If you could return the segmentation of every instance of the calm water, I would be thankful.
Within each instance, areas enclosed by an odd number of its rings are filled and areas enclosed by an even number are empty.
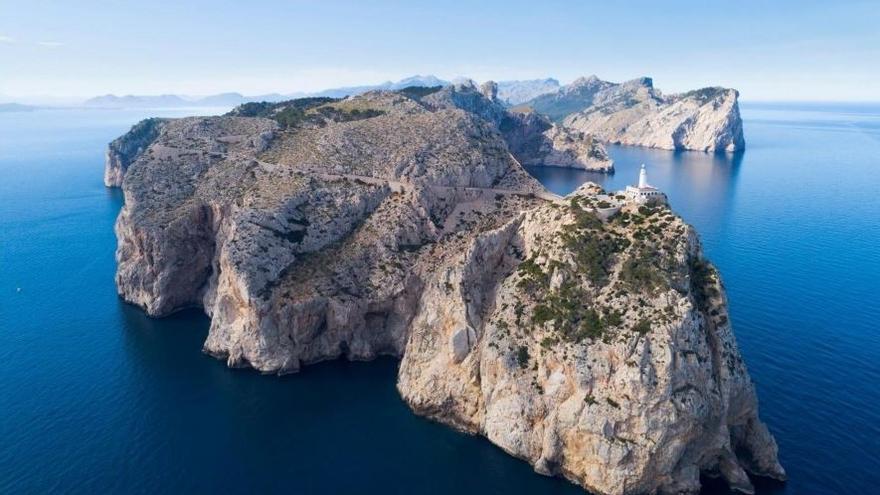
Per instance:
[[[106,143],[142,117],[172,112],[67,111],[0,114],[0,493],[63,491],[92,492],[169,493],[188,491],[327,493],[582,493],[564,481],[540,477],[484,440],[462,435],[412,415],[394,391],[396,364],[391,359],[368,363],[326,363],[282,379],[231,369],[199,352],[209,321],[195,311],[156,321],[118,300],[113,283],[115,239],[111,227],[121,204],[121,194],[101,185],[102,155]],[[550,189],[564,194],[588,179],[616,189],[634,180],[639,163],[648,163],[651,182],[667,190],[674,208],[698,228],[728,287],[735,332],[760,394],[762,414],[779,442],[782,461],[792,478],[786,486],[764,486],[760,493],[875,493],[880,481],[880,306],[876,300],[880,267],[880,162],[880,107],[764,106],[744,106],[748,151],[735,157],[613,148],[618,173],[610,178],[560,168],[534,171]]]

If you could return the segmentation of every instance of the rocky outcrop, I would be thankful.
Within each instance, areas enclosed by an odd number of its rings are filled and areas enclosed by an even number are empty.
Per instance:
[[[722,151],[730,152],[742,150],[745,145],[736,89],[708,88],[667,96],[655,89],[651,78],[640,78],[620,84],[606,82],[592,76],[580,79],[552,94],[544,95],[525,104],[536,111],[546,114],[566,127],[589,134],[607,143],[642,146],[675,150]]]
[[[567,129],[552,122],[544,116],[531,111],[511,111],[502,104],[498,97],[498,85],[491,81],[482,84],[479,89],[471,82],[446,87],[422,100],[434,108],[459,108],[493,123],[502,135],[514,157],[523,165],[536,166],[551,166],[577,168],[598,172],[613,173],[613,163],[602,144],[589,133]]]
[[[167,120],[156,118],[150,118],[142,121],[137,124],[127,133],[111,142],[105,155],[105,161],[104,182],[106,187],[120,187],[127,169],[130,164],[143,153],[158,136]]]
[[[578,131],[554,124],[551,128],[543,133],[544,139],[539,153],[540,161],[543,165],[562,167],[577,168],[593,171],[608,172],[613,172],[613,162],[608,155],[605,149],[591,134]]]
[[[397,389],[415,412],[484,437],[532,465],[542,474],[563,476],[598,494],[697,493],[700,474],[721,476],[743,492],[752,488],[747,473],[783,479],[773,438],[758,417],[755,393],[731,331],[723,288],[716,271],[702,256],[696,233],[668,209],[628,206],[611,218],[595,214],[606,206],[597,186],[584,187],[564,200],[549,194],[520,167],[496,122],[419,93],[370,92],[360,97],[261,109],[276,118],[231,116],[167,120],[157,138],[128,165],[122,185],[126,202],[116,224],[119,295],[158,317],[192,305],[202,307],[212,320],[204,351],[235,367],[249,366],[265,373],[289,373],[311,363],[334,358],[370,359],[383,354],[402,358]]]
[[[547,116],[555,122],[560,123],[569,115],[583,110],[591,106],[597,94],[614,87],[614,83],[603,81],[594,75],[587,77],[581,77],[569,84],[561,87],[555,92],[544,94],[522,104],[524,106]]]
[[[479,235],[462,254],[439,266],[425,287],[400,369],[398,389],[415,411],[462,430],[482,435],[511,454],[531,462],[539,473],[563,475],[595,493],[698,493],[700,473],[724,477],[734,488],[747,493],[754,491],[745,471],[779,479],[786,475],[776,460],[776,444],[758,418],[755,394],[731,331],[723,289],[715,269],[704,260],[695,232],[667,210],[630,206],[606,224],[588,212],[595,204],[595,194],[583,188],[562,205],[550,204],[522,213],[501,228]]]
[[[666,149],[708,151],[737,151],[744,148],[743,128],[737,101],[738,93],[733,89],[710,88],[664,97],[655,92],[649,83],[627,85],[612,94],[602,95],[603,99],[584,111],[568,116],[563,123],[568,127],[592,134],[604,141],[618,144],[643,146]]]

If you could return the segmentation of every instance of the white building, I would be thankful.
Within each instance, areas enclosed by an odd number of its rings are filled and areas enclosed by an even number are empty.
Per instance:
[[[642,204],[648,204],[667,203],[666,195],[661,191],[647,182],[647,171],[643,163],[640,170],[639,178],[637,186],[627,186],[625,192],[626,196],[635,203]]]

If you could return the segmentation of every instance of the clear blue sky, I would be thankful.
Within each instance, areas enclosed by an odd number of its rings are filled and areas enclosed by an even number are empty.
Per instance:
[[[656,86],[668,92],[714,84],[739,88],[745,100],[880,100],[880,2],[834,1],[682,1],[471,1],[311,1],[142,0],[135,2],[85,0],[79,1],[0,0],[0,95],[5,98],[37,95],[86,96],[108,93],[156,94],[161,93],[207,94],[234,90],[247,94],[317,90],[328,87],[379,82],[415,74],[502,80],[553,76],[565,82],[590,73],[615,82],[649,74]]]

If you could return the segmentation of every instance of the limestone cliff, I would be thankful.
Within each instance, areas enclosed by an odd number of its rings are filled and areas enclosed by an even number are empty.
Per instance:
[[[594,75],[592,76],[579,78],[567,85],[562,86],[556,91],[538,96],[520,105],[530,108],[547,116],[554,121],[560,123],[569,115],[585,109],[591,106],[596,95],[614,87],[614,83],[603,81]]]
[[[722,476],[733,488],[747,493],[753,490],[746,472],[783,479],[784,472],[776,459],[776,443],[758,418],[756,396],[730,328],[723,288],[716,270],[703,258],[695,232],[667,209],[629,206],[607,223],[589,212],[599,204],[594,192],[585,187],[560,203],[549,203],[522,213],[500,228],[478,235],[464,252],[442,262],[426,284],[400,369],[398,389],[415,411],[468,432],[481,434],[506,451],[533,464],[539,473],[563,475],[594,493],[697,493],[700,473]]]
[[[158,136],[166,121],[165,119],[152,118],[141,121],[137,124],[125,135],[111,142],[105,155],[105,163],[104,182],[107,187],[120,187],[127,168]]]
[[[212,323],[203,350],[233,366],[249,366],[266,373],[289,373],[311,363],[334,358],[367,359],[384,354],[401,357],[398,390],[415,412],[482,436],[546,474],[563,476],[594,492],[612,494],[698,492],[700,474],[724,476],[737,490],[750,491],[748,473],[783,479],[772,437],[758,417],[755,393],[731,331],[719,274],[703,259],[695,232],[668,209],[626,206],[610,219],[595,212],[608,207],[594,185],[563,199],[548,193],[511,156],[508,137],[490,115],[443,103],[435,90],[369,93],[348,99],[312,99],[241,107],[227,116],[168,120],[123,171],[125,204],[116,224],[119,295],[158,317],[192,305],[204,308]],[[138,140],[140,129],[120,140]],[[481,94],[489,100],[494,92],[488,85]]]
[[[436,108],[457,108],[467,111],[493,123],[505,139],[512,154],[522,165],[579,168],[596,172],[613,173],[613,163],[602,144],[589,133],[563,127],[552,122],[544,116],[531,111],[510,111],[498,98],[498,85],[489,80],[478,88],[471,82],[445,87],[424,99],[425,103]]]
[[[744,149],[743,129],[738,104],[738,91],[731,89],[713,87],[672,95],[664,95],[654,88],[651,78],[641,78],[619,84],[606,82],[593,76],[580,79],[554,93],[541,96],[524,105],[559,121],[566,127],[590,134],[605,142],[677,150],[720,151],[732,152]]]

